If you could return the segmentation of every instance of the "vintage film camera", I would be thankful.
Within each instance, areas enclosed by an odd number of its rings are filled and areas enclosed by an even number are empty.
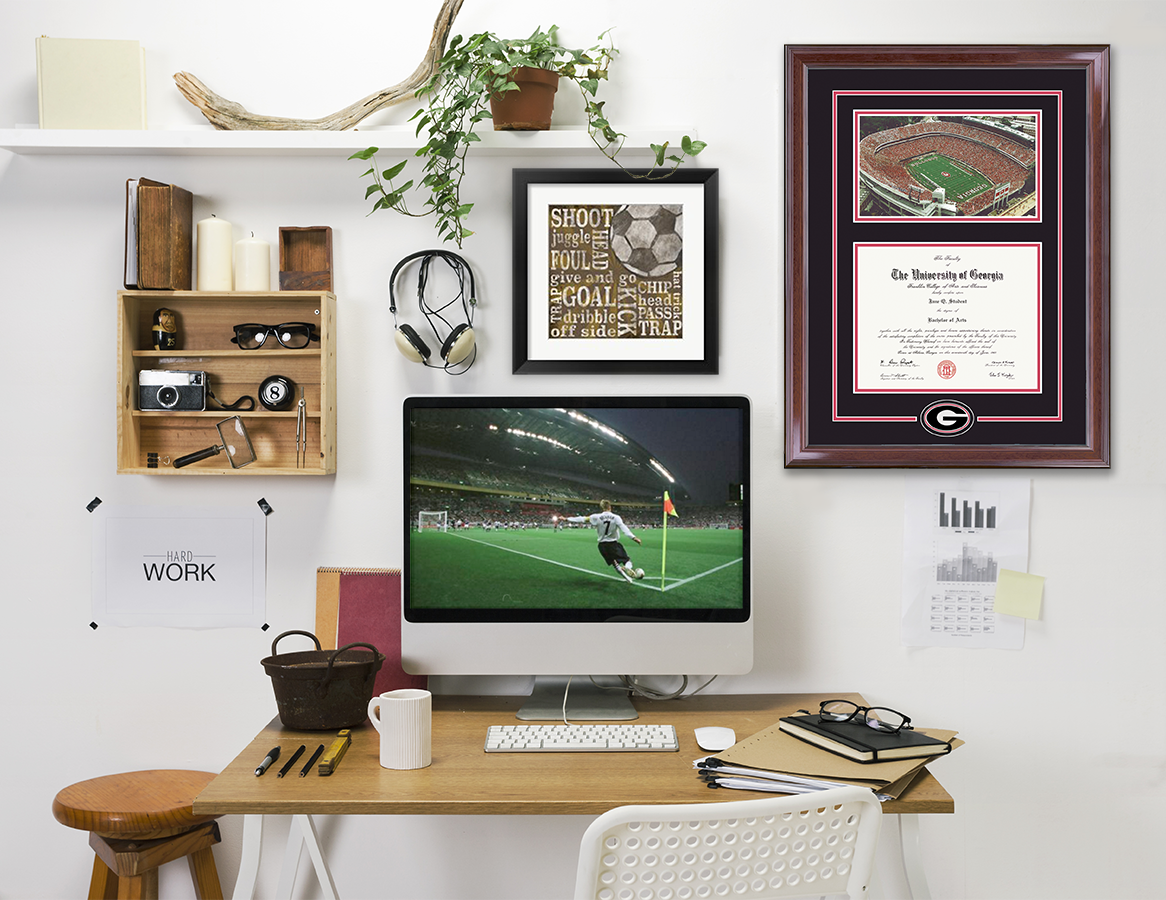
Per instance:
[[[139,410],[165,410],[198,411],[206,409],[208,379],[205,372],[198,371],[141,370],[139,374]]]

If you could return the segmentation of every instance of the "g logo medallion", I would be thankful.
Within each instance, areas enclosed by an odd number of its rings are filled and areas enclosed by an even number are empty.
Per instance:
[[[968,431],[975,422],[975,416],[969,407],[957,401],[942,400],[933,402],[924,408],[919,417],[920,422],[925,429],[934,434],[943,437],[953,437]]]

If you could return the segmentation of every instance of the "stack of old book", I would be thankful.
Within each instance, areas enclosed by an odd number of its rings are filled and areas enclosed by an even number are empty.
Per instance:
[[[704,781],[711,787],[785,793],[804,793],[846,785],[866,786],[884,799],[897,799],[920,774],[929,761],[962,745],[955,731],[929,728],[908,729],[892,734],[876,731],[860,721],[840,722],[820,722],[818,714],[790,716],[717,754],[696,760],[694,764]]]

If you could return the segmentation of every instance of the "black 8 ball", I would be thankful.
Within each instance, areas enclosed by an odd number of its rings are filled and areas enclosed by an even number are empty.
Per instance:
[[[272,410],[282,410],[290,405],[294,396],[293,384],[287,377],[276,375],[268,378],[261,384],[259,393],[260,401],[265,408]]]

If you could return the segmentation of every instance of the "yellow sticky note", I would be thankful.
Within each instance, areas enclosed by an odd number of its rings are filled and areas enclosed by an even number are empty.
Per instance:
[[[1032,619],[1039,619],[1045,577],[1006,569],[1000,569],[998,576],[994,604],[994,612]]]

